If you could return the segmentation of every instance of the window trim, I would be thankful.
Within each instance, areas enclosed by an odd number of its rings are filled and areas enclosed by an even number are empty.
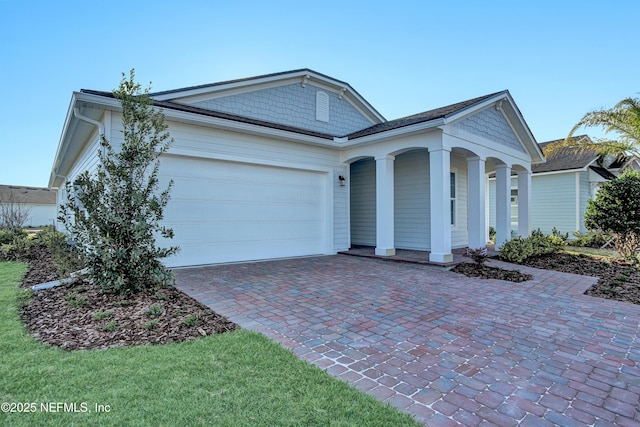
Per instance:
[[[450,225],[452,229],[457,228],[458,222],[458,192],[459,194],[458,180],[457,176],[458,176],[457,170],[453,169],[450,169],[449,195],[450,203]],[[452,196],[451,191],[453,189],[454,195]]]

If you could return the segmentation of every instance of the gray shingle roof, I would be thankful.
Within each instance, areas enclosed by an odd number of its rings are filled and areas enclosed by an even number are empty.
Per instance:
[[[56,192],[47,188],[6,185],[0,185],[0,202],[12,200],[15,203],[35,204],[52,205],[56,205]]]
[[[579,150],[569,147],[561,150],[551,156],[547,156],[545,152],[546,163],[532,165],[532,172],[536,173],[557,171],[566,170],[581,169],[586,167],[600,156],[593,150]],[[563,139],[556,140],[540,143],[539,145],[544,154],[546,146],[565,140]],[[589,137],[585,135],[573,137],[575,141]]]
[[[487,99],[508,92],[503,91],[464,101],[439,108],[408,116],[372,126],[368,128],[358,131],[348,135],[349,140],[365,136],[395,129],[446,117],[453,115]]]
[[[508,92],[502,91],[435,109],[375,125],[347,135],[348,139],[352,139],[399,128],[440,118],[445,118],[490,98]],[[188,112],[213,117],[231,120],[273,128],[328,139],[333,139],[336,135],[332,135],[255,119],[229,113],[196,107],[169,101],[160,101],[154,100],[154,105],[159,107]],[[82,89],[81,92],[111,98],[115,98],[112,92],[101,91]]]

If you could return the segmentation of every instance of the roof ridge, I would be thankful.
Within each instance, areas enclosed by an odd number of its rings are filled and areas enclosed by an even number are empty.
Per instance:
[[[248,81],[284,75],[297,73],[306,71],[346,84],[346,83],[307,68],[302,68],[293,70],[271,73],[229,80],[185,87],[150,93],[150,96],[161,96],[185,91],[201,89]]]

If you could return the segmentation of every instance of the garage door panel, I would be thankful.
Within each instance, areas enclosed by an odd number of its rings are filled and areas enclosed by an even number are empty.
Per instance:
[[[278,218],[283,221],[298,221],[308,214],[308,205],[289,205],[289,209],[283,210],[281,204],[269,204],[249,202],[243,203],[238,202],[216,201],[211,200],[199,202],[191,200],[187,201],[174,200],[173,206],[168,206],[166,212],[167,215],[181,219],[181,221],[190,221],[209,222],[219,220],[230,221],[243,220],[254,221],[258,219],[268,220],[272,218]]]
[[[178,244],[181,248],[180,252],[168,261],[169,266],[191,265],[319,254],[325,253],[326,220],[325,215],[325,173],[222,161],[191,159],[166,156],[161,167],[163,181],[173,180],[172,197],[165,211],[165,223],[174,229],[175,239],[164,244]]]

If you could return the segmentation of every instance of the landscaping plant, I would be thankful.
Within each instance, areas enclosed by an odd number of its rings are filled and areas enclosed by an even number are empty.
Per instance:
[[[165,207],[168,202],[172,181],[158,194],[159,155],[167,151],[173,141],[169,135],[162,111],[154,108],[148,88],[141,92],[141,86],[133,80],[135,71],[131,70],[129,78],[123,77],[119,87],[113,94],[122,107],[123,140],[118,148],[114,148],[104,135],[99,136],[102,149],[98,151],[99,161],[95,173],[83,172],[72,182],[66,182],[67,201],[61,205],[61,215],[59,219],[71,233],[88,270],[87,276],[104,291],[127,294],[150,289],[169,283],[173,277],[160,260],[175,253],[179,247],[162,248],[157,245],[156,237],[173,238],[173,230],[160,225]]]
[[[613,244],[616,251],[626,257],[636,257],[640,248],[640,173],[633,170],[627,170],[619,177],[604,184],[598,192],[595,199],[589,200],[587,210],[585,214],[585,224],[588,229],[601,231],[613,234],[614,238]]]
[[[503,260],[509,262],[521,263],[528,258],[545,254],[557,252],[563,249],[565,245],[563,238],[556,235],[544,235],[539,229],[532,232],[530,236],[525,238],[518,236],[506,242],[499,250],[499,257]]]

